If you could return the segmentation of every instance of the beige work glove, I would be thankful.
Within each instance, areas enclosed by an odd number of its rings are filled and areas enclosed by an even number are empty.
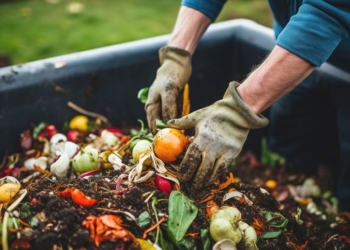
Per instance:
[[[160,67],[157,71],[156,78],[151,86],[149,90],[148,97],[145,107],[149,128],[154,135],[156,132],[156,119],[159,119],[166,123],[169,119],[179,118],[178,113],[181,112],[182,91],[185,85],[188,81],[190,77],[192,69],[191,64],[191,55],[188,51],[178,48],[166,46],[159,50]]]
[[[256,129],[264,127],[268,125],[268,119],[260,115],[255,115],[243,101],[235,89],[240,85],[236,82],[231,82],[222,100],[217,101],[213,104],[181,118],[168,121],[167,125],[173,128],[182,129],[180,130],[195,128],[195,134],[193,142],[189,144],[189,146],[177,172],[177,176],[180,182],[187,182],[191,181],[194,188],[198,189],[212,184],[225,172],[227,168],[239,154],[245,142],[250,129]]]

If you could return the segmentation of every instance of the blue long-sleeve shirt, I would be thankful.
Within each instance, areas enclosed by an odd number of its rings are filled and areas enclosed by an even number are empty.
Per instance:
[[[274,28],[276,35],[276,44],[317,66],[322,65],[326,60],[350,72],[350,0],[268,0],[274,17]],[[214,21],[219,14],[226,0],[182,0],[183,5],[197,10],[206,15]]]

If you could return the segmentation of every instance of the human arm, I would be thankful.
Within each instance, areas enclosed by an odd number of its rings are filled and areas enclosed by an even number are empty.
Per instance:
[[[146,103],[145,108],[147,115],[148,125],[152,133],[156,134],[156,119],[160,119],[166,122],[177,117],[179,112],[178,105],[180,95],[184,86],[188,81],[190,77],[192,69],[191,61],[192,55],[201,37],[212,21],[209,17],[194,9],[185,6],[181,6],[176,23],[167,46],[162,47],[159,52],[159,57],[161,65],[157,72],[156,78],[149,90],[148,99]]]
[[[238,89],[238,91],[243,99],[257,115],[290,91],[302,81],[305,77],[311,73],[315,66],[319,66],[326,61],[341,41],[348,37],[350,30],[350,2],[346,0],[327,0],[323,1],[311,0],[305,0],[299,9],[297,14],[292,17],[282,32],[278,35],[275,48],[262,64],[254,71],[249,76],[241,85]],[[277,23],[284,25],[288,18],[272,4],[271,5]],[[350,54],[350,43],[348,50]]]
[[[315,66],[309,62],[291,53],[285,49],[277,45],[276,45],[270,54],[262,64],[248,76],[248,78],[236,89],[243,100],[255,114],[259,114],[268,108],[275,102],[294,88],[314,70]]]
[[[167,44],[168,46],[180,48],[190,52],[192,56],[198,43],[200,39],[209,26],[213,22],[210,18],[197,10],[190,8],[186,6],[181,6],[175,26],[171,35],[171,37]]]
[[[191,181],[196,189],[212,184],[216,181],[218,176],[222,175],[227,167],[239,153],[242,148],[250,129],[262,127],[267,124],[265,119],[259,114],[280,98],[289,92],[311,73],[315,67],[323,63],[332,52],[340,41],[347,36],[348,29],[347,22],[339,23],[343,18],[335,20],[330,17],[330,29],[324,32],[328,35],[321,34],[325,27],[319,25],[315,28],[315,23],[309,22],[298,24],[291,22],[290,34],[283,32],[271,53],[261,65],[253,71],[241,85],[230,84],[223,99],[218,101],[211,105],[179,119],[169,121],[168,126],[180,129],[188,129],[195,128],[195,137],[188,149],[179,167],[178,177],[181,182]],[[309,7],[301,10],[302,21],[308,14],[303,11],[310,11],[310,14],[319,12]],[[329,18],[323,15],[310,18],[314,20],[320,20]],[[314,3],[313,8],[320,7],[316,1],[304,1]],[[309,26],[300,28],[300,25]],[[328,38],[330,34],[335,36]],[[308,35],[307,40],[304,35]],[[302,34],[298,31],[303,30]]]

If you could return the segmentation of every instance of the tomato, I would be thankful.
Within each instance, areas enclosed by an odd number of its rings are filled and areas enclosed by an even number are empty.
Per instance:
[[[77,130],[83,132],[87,132],[89,127],[89,120],[86,116],[82,115],[78,115],[78,116],[73,117],[69,123],[69,128],[73,130]]]
[[[183,153],[185,149],[188,144],[188,139],[180,130],[172,128],[165,128],[158,131],[154,138],[154,152],[156,156],[165,162],[175,162],[179,156]]]
[[[82,191],[78,189],[74,189],[71,193],[71,197],[74,203],[81,206],[88,207],[95,205],[97,202],[97,200],[95,199],[89,198],[91,197],[85,196],[85,195]]]

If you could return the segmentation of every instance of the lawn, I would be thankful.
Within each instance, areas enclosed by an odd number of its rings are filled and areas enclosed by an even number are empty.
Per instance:
[[[18,64],[64,54],[81,51],[166,34],[171,33],[181,1],[177,0],[155,0],[151,1],[137,0],[118,1],[114,0],[81,0],[79,5],[73,5],[77,1],[61,0],[2,0],[0,4],[0,54],[9,56],[13,64]],[[267,1],[257,0],[229,0],[218,18],[215,22],[236,18],[248,18],[267,26],[271,26],[271,18]],[[83,7],[80,12],[74,13],[79,7]],[[68,5],[74,10],[68,11]]]

